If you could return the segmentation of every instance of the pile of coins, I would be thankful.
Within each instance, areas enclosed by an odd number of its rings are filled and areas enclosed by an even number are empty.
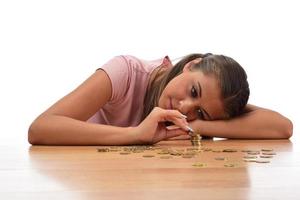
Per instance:
[[[192,145],[195,146],[201,146],[201,140],[202,136],[201,138],[200,134],[196,133],[194,133],[190,135],[190,140]]]

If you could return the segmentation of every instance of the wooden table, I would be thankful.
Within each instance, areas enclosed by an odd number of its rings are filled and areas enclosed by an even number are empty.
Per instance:
[[[132,153],[128,155],[122,155],[118,152],[97,152],[97,146],[30,146],[25,149],[11,146],[0,146],[0,154],[1,168],[0,172],[1,194],[1,199],[144,199],[264,199],[300,199],[300,159],[299,152],[294,150],[292,142],[288,140],[202,140],[202,147],[208,151],[199,152],[194,158],[183,158],[179,156],[174,156],[170,159],[160,159],[162,155],[158,154],[160,148],[166,148],[187,151],[191,146],[189,141],[165,141],[155,145],[156,150],[147,150],[142,153]],[[268,164],[243,162],[243,157],[247,154],[240,150],[259,150],[263,148],[272,148],[276,154]],[[238,152],[217,152],[228,148],[238,150]],[[194,167],[194,163],[204,163],[204,167]],[[233,163],[236,167],[224,167],[225,163]],[[156,157],[146,158],[142,156],[146,154],[152,154]],[[216,160],[215,157],[225,157],[225,160]]]

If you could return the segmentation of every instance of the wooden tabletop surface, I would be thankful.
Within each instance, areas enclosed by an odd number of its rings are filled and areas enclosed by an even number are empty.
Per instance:
[[[161,142],[151,147],[143,146],[112,147],[86,146],[29,146],[25,148],[20,148],[12,146],[0,146],[0,186],[1,199],[169,199],[273,199],[300,199],[300,160],[299,151],[293,147],[293,143],[289,140],[201,140],[201,147],[192,148],[190,141],[167,141]],[[272,158],[258,158],[258,160],[267,160],[271,163],[244,162],[244,156],[249,156],[245,150],[259,151],[258,157],[263,154],[262,149],[271,150],[276,154]],[[191,158],[185,158],[181,154],[195,155]],[[223,152],[226,148],[238,152]],[[174,155],[161,154],[168,152]],[[122,154],[129,151],[131,154]],[[110,150],[108,152],[97,152],[102,151]],[[155,157],[144,157],[149,155]],[[167,160],[165,156],[170,156]]]

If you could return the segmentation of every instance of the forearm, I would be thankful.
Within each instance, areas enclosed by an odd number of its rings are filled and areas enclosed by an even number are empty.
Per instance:
[[[195,127],[201,134],[205,136],[218,137],[229,138],[252,139],[285,139],[291,137],[292,133],[292,122],[278,113],[268,110],[262,109],[251,112],[245,114],[239,117],[232,119],[228,120],[208,121],[199,121],[195,122]]]
[[[119,127],[89,123],[82,121],[62,116],[54,115],[50,115],[46,116],[42,116],[33,122],[29,129],[28,135],[28,139],[31,144],[40,145],[124,145],[133,144],[137,143],[136,137],[133,132],[131,127]]]

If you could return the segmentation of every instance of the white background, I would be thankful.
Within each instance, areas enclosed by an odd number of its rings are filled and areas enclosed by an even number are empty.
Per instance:
[[[223,54],[232,57],[242,65],[248,74],[251,91],[249,103],[275,110],[290,118],[294,124],[294,134],[292,141],[298,137],[299,111],[299,85],[298,70],[300,66],[300,33],[299,28],[300,10],[297,1],[285,0],[280,1],[272,0],[268,1],[258,0],[245,1],[239,0],[234,1],[216,0],[203,1],[197,0],[167,1],[157,0],[145,1],[141,0],[77,1],[52,0],[47,1],[37,0],[18,1],[12,0],[0,1],[0,66],[1,118],[0,145],[27,145],[27,130],[31,122],[42,112],[60,98],[70,92],[110,58],[122,54],[130,54],[145,59],[156,59],[168,54],[173,59],[194,52]]]

